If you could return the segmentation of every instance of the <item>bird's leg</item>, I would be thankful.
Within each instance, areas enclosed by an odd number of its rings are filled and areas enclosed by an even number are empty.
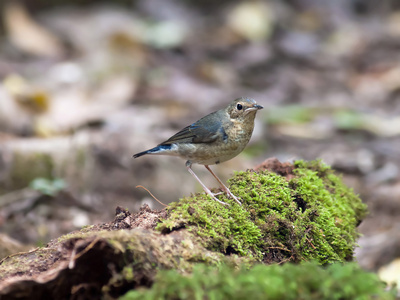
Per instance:
[[[202,182],[194,172],[191,168],[192,163],[189,161],[187,161],[186,164],[186,166],[189,172],[201,185],[204,191],[209,195],[215,200],[220,203],[224,205],[228,205],[228,204],[222,201],[218,200],[215,196]]]
[[[208,165],[205,165],[206,169],[210,172],[219,183],[228,196],[228,197],[232,197],[237,203],[241,205],[241,203],[236,196],[231,193],[231,192],[224,184],[216,175],[210,168]]]

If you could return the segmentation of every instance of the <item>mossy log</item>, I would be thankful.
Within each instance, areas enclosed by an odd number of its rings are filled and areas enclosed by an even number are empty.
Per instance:
[[[276,263],[313,261],[321,265],[352,260],[358,234],[356,227],[366,215],[366,207],[350,188],[346,187],[330,168],[319,161],[309,162],[298,161],[293,164],[282,164],[272,158],[253,170],[236,173],[229,181],[231,191],[241,199],[243,206],[221,194],[217,197],[231,205],[225,207],[203,194],[183,198],[158,213],[145,206],[134,215],[123,209],[118,208],[115,220],[107,224],[89,226],[53,241],[44,247],[6,257],[0,263],[0,299],[42,299],[46,296],[59,299],[82,298],[86,299],[111,298],[120,296],[132,289],[151,286],[160,270],[175,270],[179,273],[189,273],[198,264],[212,265],[248,266],[261,263],[267,264]]]

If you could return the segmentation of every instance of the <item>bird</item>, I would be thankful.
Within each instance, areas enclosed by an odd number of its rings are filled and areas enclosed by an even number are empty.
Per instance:
[[[254,122],[257,111],[264,108],[253,99],[245,97],[241,97],[232,101],[227,107],[211,113],[205,116],[192,124],[187,126],[165,141],[153,148],[133,155],[133,159],[146,155],[168,155],[177,156],[186,159],[186,166],[190,174],[199,182],[203,189],[211,198],[224,205],[228,204],[216,198],[217,194],[213,194],[192,170],[192,164],[198,164],[203,165],[213,176],[218,182],[228,198],[233,198],[237,203],[241,205],[239,199],[234,195],[230,191],[211,169],[209,166],[227,161],[233,158],[243,151],[251,138],[254,127]]]

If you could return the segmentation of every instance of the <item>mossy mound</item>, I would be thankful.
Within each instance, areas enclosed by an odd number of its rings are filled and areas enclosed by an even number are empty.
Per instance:
[[[250,269],[235,270],[224,265],[219,268],[205,267],[201,265],[196,266],[191,275],[183,275],[174,270],[159,272],[151,289],[141,289],[129,292],[120,300],[173,299],[270,299],[350,299],[395,299],[394,293],[384,291],[384,286],[375,274],[366,272],[354,263],[344,265],[338,264],[332,265],[325,269],[311,263],[306,263],[301,265],[287,264],[282,266],[276,265],[267,266],[263,265],[258,265]]]
[[[159,223],[156,229],[165,232],[185,227],[198,238],[208,250],[248,257],[251,261],[261,261],[265,263],[313,260],[321,264],[348,261],[352,260],[356,239],[359,235],[356,228],[366,214],[366,207],[352,190],[343,184],[342,180],[326,165],[319,161],[306,162],[297,160],[288,173],[282,175],[270,170],[238,172],[230,180],[230,191],[241,199],[243,206],[239,205],[222,194],[218,196],[220,200],[228,202],[231,206],[224,206],[212,200],[204,194],[184,198],[170,205],[168,218]]]
[[[172,203],[167,210],[153,211],[147,206],[143,206],[138,213],[132,214],[125,209],[117,206],[114,222],[91,226],[52,241],[44,247],[6,257],[0,263],[0,298],[11,298],[16,295],[26,295],[30,298],[41,299],[46,296],[59,299],[82,298],[117,298],[130,290],[154,286],[150,292],[132,292],[128,297],[142,297],[146,299],[203,299],[202,290],[210,291],[210,299],[241,299],[245,298],[264,299],[267,294],[269,299],[311,299],[315,292],[315,299],[358,299],[353,295],[362,295],[361,299],[368,299],[373,293],[380,296],[381,284],[353,267],[339,266],[339,270],[326,272],[321,265],[351,260],[357,236],[356,228],[366,213],[366,207],[350,188],[345,186],[329,167],[320,162],[297,162],[293,164],[267,160],[255,171],[238,172],[230,181],[230,190],[242,200],[242,206],[220,194],[218,198],[231,204],[228,208],[202,194]],[[259,261],[265,264],[290,262],[301,262],[297,267],[287,264],[268,266],[258,266]],[[302,261],[314,261],[312,266]]]

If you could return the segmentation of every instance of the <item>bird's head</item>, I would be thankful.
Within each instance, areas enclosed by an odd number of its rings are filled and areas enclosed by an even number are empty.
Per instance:
[[[227,108],[227,112],[229,115],[231,119],[246,119],[248,118],[254,120],[255,115],[258,110],[263,108],[263,106],[257,104],[256,101],[250,98],[241,97],[231,102]]]

